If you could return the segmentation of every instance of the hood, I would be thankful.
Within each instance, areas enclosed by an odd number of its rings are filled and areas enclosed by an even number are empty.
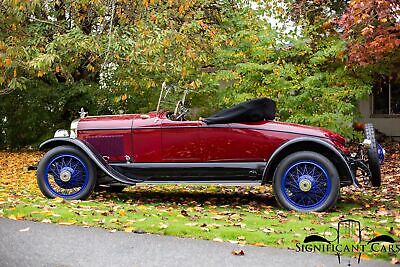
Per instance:
[[[109,115],[91,116],[79,119],[78,126],[78,130],[84,130],[107,129],[111,130],[116,129],[131,129],[133,121],[137,120],[141,120],[144,118],[155,118],[158,114],[155,112],[150,112],[146,114],[133,114],[113,115]],[[159,113],[159,118],[163,118],[167,115],[163,113]]]
[[[83,130],[106,129],[127,129],[132,127],[132,121],[135,119],[140,118],[140,114],[131,114],[127,115],[109,115],[95,116],[91,116],[84,118],[80,119],[78,125],[78,130]]]

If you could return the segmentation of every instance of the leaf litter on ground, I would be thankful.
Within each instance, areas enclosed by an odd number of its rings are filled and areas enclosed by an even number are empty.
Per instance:
[[[34,171],[28,171],[23,167],[36,164],[44,153],[39,152],[25,151],[18,152],[0,151],[0,216],[15,220],[27,220],[68,225],[95,226],[108,229],[112,232],[118,231],[155,233],[212,240],[219,242],[243,243],[259,246],[269,246],[295,248],[295,242],[302,241],[307,234],[315,233],[329,236],[331,226],[335,227],[340,220],[352,218],[360,221],[363,227],[370,230],[362,231],[362,239],[367,240],[379,233],[400,237],[400,146],[397,142],[383,145],[388,154],[382,169],[382,188],[367,187],[360,189],[349,186],[341,189],[341,196],[335,208],[329,212],[304,214],[280,209],[276,203],[270,186],[262,186],[250,187],[246,186],[184,185],[140,185],[132,187],[120,194],[103,192],[94,193],[92,197],[84,201],[79,200],[69,201],[61,199],[45,199],[38,189]],[[399,262],[398,258],[392,255],[378,254],[366,254],[371,258],[380,258],[393,262]]]

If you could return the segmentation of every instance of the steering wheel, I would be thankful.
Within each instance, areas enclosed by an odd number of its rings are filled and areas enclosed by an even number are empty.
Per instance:
[[[181,100],[179,100],[176,105],[173,115],[176,121],[177,120],[183,121],[185,120],[185,116],[189,111],[189,109],[184,106]]]

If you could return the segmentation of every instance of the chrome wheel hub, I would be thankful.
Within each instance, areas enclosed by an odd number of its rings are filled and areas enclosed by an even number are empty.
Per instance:
[[[304,192],[307,192],[311,190],[312,184],[312,183],[308,177],[302,177],[304,178],[300,178],[299,185],[300,190]]]
[[[60,174],[60,179],[64,182],[69,182],[71,178],[71,176],[72,176],[70,171],[68,170],[62,170]]]

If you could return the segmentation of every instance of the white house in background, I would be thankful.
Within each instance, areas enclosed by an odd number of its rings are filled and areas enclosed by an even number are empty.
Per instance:
[[[384,77],[375,84],[372,94],[367,99],[360,102],[359,105],[359,110],[362,116],[362,122],[370,122],[374,124],[375,128],[386,135],[397,139],[400,138],[400,79]]]

